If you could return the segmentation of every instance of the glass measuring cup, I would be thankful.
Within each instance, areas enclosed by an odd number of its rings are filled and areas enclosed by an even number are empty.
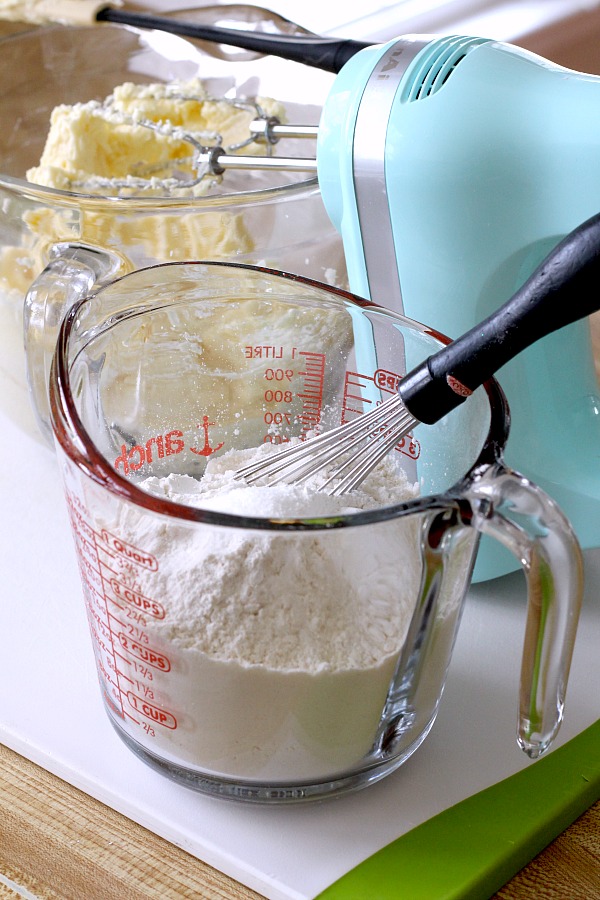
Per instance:
[[[284,70],[265,61],[233,62],[218,60],[189,41],[171,35],[111,25],[90,28],[46,27],[7,37],[0,42],[0,119],[4,125],[0,132],[0,407],[26,431],[38,435],[27,395],[27,380],[40,396],[44,395],[58,326],[64,310],[101,276],[108,278],[152,263],[189,259],[232,259],[274,266],[344,286],[346,274],[341,242],[323,207],[316,179],[303,173],[265,172],[230,173],[210,194],[186,199],[172,195],[127,197],[89,195],[32,184],[26,179],[27,170],[39,164],[54,107],[103,99],[124,82],[147,84],[199,78],[213,96],[230,98],[261,95],[283,101],[292,122],[316,124],[328,78],[318,73],[303,76],[299,90],[296,66]],[[23,309],[26,315],[26,361],[23,349]],[[298,141],[291,143],[290,152],[298,154]]]
[[[160,265],[126,275],[72,306],[61,327],[49,385],[52,418],[105,708],[118,734],[140,758],[182,784],[216,795],[260,802],[285,802],[326,796],[368,785],[396,769],[419,747],[434,723],[481,533],[491,535],[515,553],[524,566],[529,594],[516,738],[534,759],[551,744],[560,723],[582,592],[581,557],[576,539],[560,510],[540,489],[502,465],[509,416],[499,386],[493,380],[436,426],[424,426],[395,448],[375,506],[350,496],[333,508],[326,497],[298,515],[298,499],[284,492],[267,513],[247,505],[250,488],[212,492],[193,505],[193,491],[236,466],[249,448],[270,448],[349,419],[393,392],[403,373],[440,346],[441,336],[423,326],[326,285],[260,268],[214,262]]]

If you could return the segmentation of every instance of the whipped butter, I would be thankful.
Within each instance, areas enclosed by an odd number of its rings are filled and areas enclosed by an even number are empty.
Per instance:
[[[259,96],[252,104],[210,97],[200,79],[194,79],[187,82],[143,85],[124,83],[102,102],[97,101],[57,106],[51,114],[50,127],[39,165],[28,170],[27,177],[31,182],[62,190],[109,195],[126,192],[128,196],[141,191],[160,194],[175,190],[177,195],[207,193],[213,182],[212,178],[197,179],[198,173],[194,165],[194,154],[200,146],[222,146],[232,152],[243,145],[245,153],[264,154],[264,146],[256,142],[248,143],[250,122],[260,114],[285,120],[285,111],[281,102]],[[141,188],[139,179],[145,179]]]
[[[181,135],[202,136],[202,143],[242,144],[249,136],[249,122],[257,113],[249,103],[209,96],[203,83],[196,79],[159,84],[120,84],[106,100],[55,106],[42,155],[28,171],[29,184],[1,196],[4,230],[0,250],[0,383],[11,385],[11,411],[29,409],[23,345],[23,300],[33,284],[34,324],[29,336],[37,349],[29,381],[43,388],[48,374],[39,359],[51,360],[62,307],[76,299],[85,287],[81,278],[42,274],[60,244],[82,245],[108,253],[115,260],[114,277],[158,263],[192,260],[229,260],[264,265],[339,283],[344,269],[342,250],[313,184],[296,192],[291,176],[288,191],[273,191],[273,181],[263,173],[226,172],[221,189],[213,192],[204,185],[172,191],[148,190],[123,192],[115,185],[111,196],[99,179],[122,179],[157,166],[159,176],[184,167],[191,143]],[[282,103],[261,97],[256,102],[265,115],[286,118]],[[254,152],[264,154],[264,146],[254,144]],[[2,408],[7,406],[7,391],[2,391]],[[75,187],[74,182],[82,182],[87,190]],[[155,123],[156,129],[147,127],[146,120]],[[129,370],[124,359],[123,378]],[[28,424],[24,430],[38,432]],[[240,150],[246,156],[251,147]]]
[[[0,0],[0,18],[11,21],[16,21],[39,25],[58,23],[69,25],[84,25],[93,24],[97,12],[107,4],[93,0]],[[123,4],[117,0],[109,5],[117,7]]]

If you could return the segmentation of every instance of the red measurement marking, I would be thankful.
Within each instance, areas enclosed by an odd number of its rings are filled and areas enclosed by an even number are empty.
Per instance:
[[[294,375],[294,369],[286,368],[287,369],[270,367],[265,370],[264,376],[267,381],[286,382],[292,382]]]
[[[380,388],[385,391],[395,393],[402,377],[395,373],[383,369],[379,369],[375,372],[374,379],[374,383]]]
[[[147,700],[154,700],[155,698],[153,689],[148,685],[143,682],[139,680],[133,683],[139,692],[140,691]]]
[[[114,690],[114,696],[119,696],[119,687],[118,682],[115,677],[114,680],[112,676],[110,667],[104,664],[104,660],[100,658],[97,661],[98,666],[104,678],[105,682],[111,686]],[[112,673],[116,676],[116,672]]]
[[[135,588],[140,567],[154,572],[158,570],[158,562],[155,557],[106,530],[95,532],[86,519],[87,510],[75,495],[68,498],[90,629],[101,686],[107,703],[116,714],[131,721],[151,735],[155,734],[153,725],[157,723],[168,729],[176,729],[177,722],[173,714],[149,702],[154,698],[153,688],[129,676],[135,671],[152,683],[154,671],[166,673],[172,668],[167,657],[148,646],[148,636],[142,629],[130,623],[124,623],[111,611],[120,610],[124,617],[134,615],[141,619],[145,614],[161,620],[166,616],[163,606]]]
[[[372,404],[372,400],[363,394],[369,383],[373,383],[384,392],[395,393],[402,376],[384,369],[378,369],[372,378],[355,372],[347,372],[345,382],[340,423],[344,424],[363,414]],[[404,437],[395,445],[394,449],[414,460],[418,459],[420,455],[420,443],[410,434]],[[385,430],[386,424],[382,424],[381,430]]]
[[[107,705],[118,717],[123,718],[127,715],[123,706],[120,694],[117,694],[117,703],[112,695],[112,692],[108,690],[106,684],[101,679],[100,681],[103,697]]]
[[[284,349],[282,346],[262,345],[253,346],[251,345],[244,346],[244,354],[247,359],[282,359],[284,355]]]
[[[164,608],[160,603],[145,596],[140,592],[129,587],[113,577],[109,582],[117,600],[122,601],[159,620],[164,619],[166,613]]]
[[[177,729],[177,722],[175,716],[166,710],[157,707],[130,691],[128,691],[126,696],[132,708],[139,713],[158,724],[170,729]]]
[[[80,576],[84,585],[92,593],[104,599],[103,584],[102,574],[90,564],[90,562],[81,555],[79,555],[79,566]]]
[[[128,656],[124,655],[124,653],[120,653],[115,644],[114,654],[115,660],[119,660],[129,667],[133,666],[132,665],[132,661]],[[118,669],[119,673],[121,673],[122,669]]]
[[[94,649],[100,682],[108,703],[121,717],[125,714],[119,681],[120,671],[117,662],[117,655],[110,621],[103,569],[108,568],[102,563],[101,552],[102,542],[100,536],[90,525],[87,519],[87,510],[76,495],[67,491],[67,499],[73,530],[88,618]],[[106,532],[103,555],[119,551],[129,560],[132,552],[138,549],[125,544]],[[112,550],[107,552],[107,537],[111,538]]]
[[[301,439],[305,439],[308,433],[316,429],[321,422],[323,389],[325,370],[325,354],[301,351],[300,356],[304,357],[305,369],[297,374],[303,377],[303,388],[297,395],[302,403],[302,410],[299,416],[302,426],[300,435]]]
[[[419,458],[420,454],[420,443],[408,434],[406,437],[400,440],[394,449],[415,460]]]
[[[95,541],[95,533],[88,523],[81,511],[80,512],[79,504],[75,502],[77,500],[72,495],[68,494],[67,497],[67,502],[73,526],[77,528],[78,535],[79,534],[87,533],[87,535],[91,541]]]
[[[170,671],[171,667],[169,659],[165,656],[153,650],[149,647],[130,637],[119,631],[117,637],[123,649],[130,653],[138,659],[150,666],[165,672]]]
[[[122,558],[155,572],[158,570],[158,561],[153,555],[142,550],[110,533],[104,528],[101,533],[101,539],[111,550]]]
[[[110,642],[112,638],[112,632],[109,623],[102,618],[98,609],[91,606],[88,609],[88,613],[94,625],[98,627],[100,633],[104,638]]]
[[[345,424],[364,412],[367,405],[371,405],[371,401],[363,396],[363,391],[367,383],[373,380],[354,372],[347,372],[345,377],[344,390],[342,402],[341,424]]]
[[[149,681],[153,681],[154,676],[151,670],[146,666],[135,661],[129,661],[135,672],[140,674],[141,677]]]

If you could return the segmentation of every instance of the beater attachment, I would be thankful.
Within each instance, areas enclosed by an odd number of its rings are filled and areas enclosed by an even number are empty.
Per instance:
[[[225,167],[214,165],[212,160],[224,154],[236,161],[239,151],[256,144],[259,140],[250,129],[246,137],[224,145],[223,135],[217,131],[206,131],[194,132],[167,120],[156,121],[135,115],[129,115],[115,109],[110,98],[103,105],[99,106],[100,114],[121,130],[138,128],[147,129],[166,147],[166,158],[152,163],[140,160],[124,178],[99,176],[72,183],[77,191],[90,189],[121,192],[125,190],[137,193],[159,189],[166,194],[176,191],[194,192],[207,176],[221,176]],[[169,98],[179,102],[226,103],[234,110],[247,112],[257,123],[271,121],[276,117],[268,117],[258,102],[206,97],[198,97],[172,92]],[[266,140],[264,144],[267,161],[271,158],[274,141]],[[242,163],[236,168],[250,168]]]
[[[248,98],[210,95],[198,78],[188,82],[141,85],[126,82],[103,100],[56,107],[51,116],[50,127],[40,164],[26,173],[29,181],[46,186],[83,193],[124,196],[151,195],[195,196],[206,193],[219,182],[226,167],[313,171],[317,167],[313,159],[308,167],[278,159],[273,164],[275,146],[281,137],[316,136],[316,127],[302,126],[298,128],[282,124],[286,111],[281,103],[266,97]]]
[[[281,138],[300,139],[317,137],[318,126],[306,125],[307,126],[282,124],[278,117],[262,115],[255,118],[249,125],[250,138],[245,146],[253,142],[267,146],[266,156],[257,155],[245,156],[231,152],[232,148],[227,149],[220,146],[203,147],[197,158],[197,164],[204,174],[219,176],[223,175],[227,169],[238,170],[242,169],[263,170],[303,171],[313,173],[317,173],[317,163],[315,158],[294,157],[281,157],[272,155],[272,148]]]

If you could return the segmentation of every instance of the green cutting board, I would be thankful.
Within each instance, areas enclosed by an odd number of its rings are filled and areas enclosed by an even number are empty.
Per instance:
[[[349,872],[319,895],[319,900],[487,900],[581,814],[600,798],[600,720],[561,747],[514,775],[451,807],[400,837]]]

